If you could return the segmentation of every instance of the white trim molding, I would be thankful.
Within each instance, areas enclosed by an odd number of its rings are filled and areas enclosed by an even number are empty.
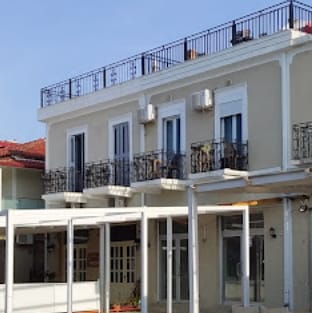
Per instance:
[[[186,106],[185,104],[185,100],[183,99],[184,100],[179,100],[172,102],[160,104],[158,108],[157,132],[157,146],[159,150],[163,149],[163,120],[170,117],[175,116],[180,116],[180,128],[181,126],[180,133],[181,138],[180,145],[180,149],[182,153],[186,152],[186,114],[185,110]]]
[[[129,125],[129,156],[130,160],[132,160],[133,154],[133,118],[132,113],[128,113],[114,117],[108,119],[108,153],[109,159],[113,159],[114,157],[114,131],[113,133],[114,126],[122,123],[126,123],[126,121]]]

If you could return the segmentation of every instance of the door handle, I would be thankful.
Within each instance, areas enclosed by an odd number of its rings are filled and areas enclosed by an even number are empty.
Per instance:
[[[239,277],[241,276],[241,264],[242,263],[238,262],[236,264],[236,276]]]

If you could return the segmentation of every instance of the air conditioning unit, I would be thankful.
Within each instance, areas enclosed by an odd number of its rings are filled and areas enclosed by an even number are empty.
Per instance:
[[[153,104],[148,104],[144,107],[142,107],[138,109],[138,120],[140,124],[144,124],[149,123],[155,121],[156,117],[156,112],[155,108]]]
[[[16,235],[16,243],[20,245],[32,245],[34,241],[33,239],[33,235],[31,234],[18,234],[20,235]]]
[[[193,110],[200,111],[205,111],[212,110],[213,108],[213,93],[212,91],[208,89],[204,89],[191,95],[191,103]]]

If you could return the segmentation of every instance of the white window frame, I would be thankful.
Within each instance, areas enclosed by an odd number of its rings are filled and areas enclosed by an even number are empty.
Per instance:
[[[180,116],[180,152],[185,154],[186,150],[186,125],[185,100],[180,100],[176,102],[163,103],[158,109],[157,132],[158,141],[157,145],[159,151],[165,148],[164,136],[164,120],[172,118],[176,116]]]
[[[234,115],[241,114],[242,118],[242,141],[247,141],[248,137],[248,131],[247,92],[247,83],[243,83],[243,84],[222,88],[215,90],[215,124],[214,131],[216,140],[221,140],[224,135],[223,133],[224,131],[222,123],[223,123],[222,119],[228,116]],[[236,133],[236,119],[234,119],[232,124],[234,137]]]
[[[129,157],[130,161],[132,160],[133,156],[133,120],[132,113],[128,113],[116,117],[110,118],[108,121],[108,156],[111,161],[114,157],[114,126],[115,126],[122,123],[128,123],[129,127]]]
[[[88,129],[87,125],[83,125],[85,126],[81,126],[69,129],[66,132],[66,138],[67,136],[66,143],[66,152],[67,154],[66,159],[66,163],[67,167],[69,167],[71,162],[71,137],[75,135],[84,134],[84,162],[87,163],[88,161],[88,148],[87,150],[88,144],[88,138],[87,133],[88,135]]]

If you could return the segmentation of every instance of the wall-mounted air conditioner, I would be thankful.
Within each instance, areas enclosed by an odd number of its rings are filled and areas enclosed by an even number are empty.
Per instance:
[[[212,110],[213,108],[213,93],[212,91],[208,89],[204,89],[191,95],[191,105],[193,109],[193,110],[200,111],[205,111]]]
[[[32,245],[34,240],[33,239],[33,235],[31,234],[19,234],[17,235],[16,236],[16,243],[20,245]]]
[[[140,124],[146,124],[155,121],[156,117],[156,112],[155,108],[153,104],[147,104],[146,106],[142,107],[139,108],[137,114],[138,112],[138,120]]]

